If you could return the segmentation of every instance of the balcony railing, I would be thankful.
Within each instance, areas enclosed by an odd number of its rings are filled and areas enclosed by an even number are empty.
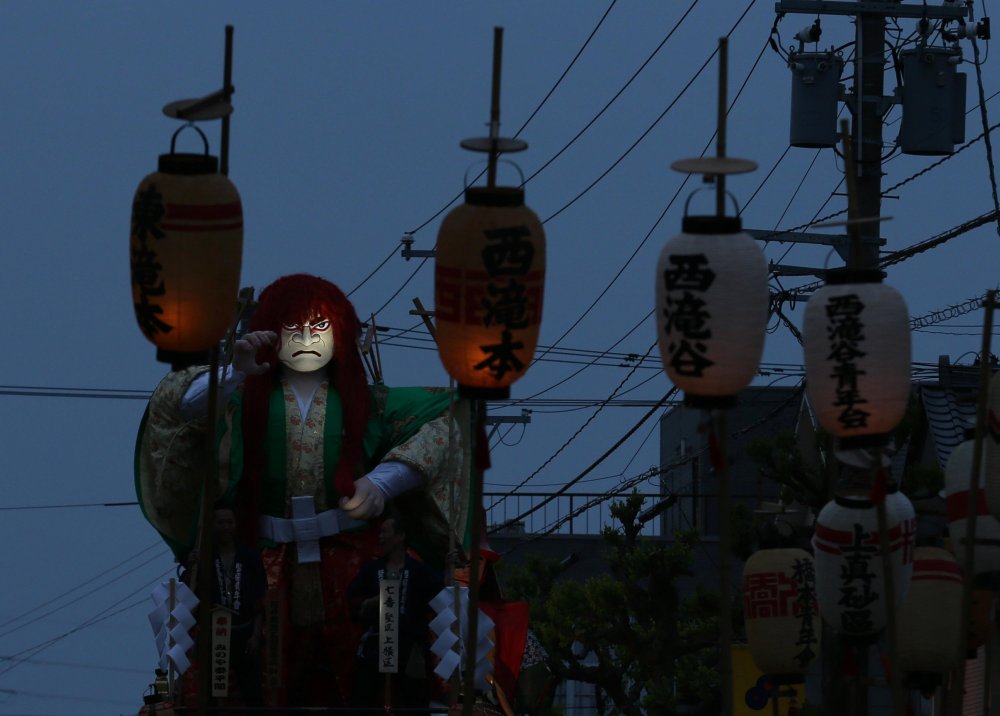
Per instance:
[[[487,524],[492,533],[502,536],[515,536],[548,533],[563,535],[597,535],[604,526],[616,524],[609,509],[614,502],[624,500],[629,493],[567,493],[553,498],[553,493],[529,492],[511,494],[498,492],[486,492],[483,496]],[[717,495],[686,492],[669,495],[657,493],[640,493],[644,499],[643,510],[647,519],[641,533],[648,536],[672,535],[678,530],[697,529],[704,535],[716,534],[718,522]],[[755,508],[759,504],[761,496],[756,494],[733,494],[733,502],[744,502]],[[662,502],[669,497],[675,498],[669,505]],[[658,505],[664,509],[657,511],[650,509]],[[526,515],[538,505],[543,506]]]

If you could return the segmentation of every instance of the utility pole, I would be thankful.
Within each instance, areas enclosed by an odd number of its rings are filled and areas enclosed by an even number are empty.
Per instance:
[[[949,3],[936,7],[896,2],[805,0],[781,0],[774,5],[777,13],[802,13],[816,18],[812,26],[797,34],[800,54],[788,56],[802,58],[796,81],[803,84],[793,86],[793,114],[796,90],[803,97],[808,95],[810,83],[819,80],[820,71],[808,69],[801,49],[806,42],[819,42],[820,15],[838,15],[854,17],[855,27],[853,91],[843,92],[838,99],[846,103],[852,114],[851,143],[856,161],[847,161],[845,148],[845,169],[851,210],[848,220],[848,233],[858,240],[848,264],[856,269],[878,269],[879,261],[881,204],[882,200],[883,119],[890,105],[902,101],[907,119],[932,121],[926,117],[913,117],[902,93],[911,92],[910,100],[922,90],[918,76],[907,77],[907,85],[889,97],[885,95],[885,65],[886,17],[912,18],[920,21],[920,48],[930,33],[926,31],[932,19],[946,22],[963,20],[972,13],[967,6]],[[843,658],[854,648],[840,641],[834,630],[823,625],[823,690],[825,713],[869,714],[869,647],[857,647],[854,651],[855,677],[844,683]],[[805,132],[803,140],[792,139],[796,145],[809,147],[834,146],[821,129],[817,133]],[[902,701],[898,680],[898,664],[892,662],[893,712],[901,713]],[[831,114],[818,121],[836,123],[836,102],[827,83],[825,111]],[[946,142],[923,151],[910,148],[914,153],[948,153]],[[831,237],[830,242],[846,260],[845,246],[842,237]],[[808,270],[795,267],[786,273],[804,274]],[[818,115],[804,114],[791,119],[814,119]],[[823,57],[827,66],[834,62],[832,49],[829,58]],[[884,533],[884,513],[880,512],[880,522]],[[812,121],[806,121],[805,129],[813,130]],[[890,625],[890,654],[894,631]],[[947,97],[954,105],[958,94]],[[817,107],[798,107],[799,112]],[[782,240],[795,241],[794,235]],[[952,128],[952,144],[956,134]]]

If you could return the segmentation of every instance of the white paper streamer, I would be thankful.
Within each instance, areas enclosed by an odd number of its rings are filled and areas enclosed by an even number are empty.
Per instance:
[[[469,607],[468,588],[460,587],[460,610],[458,618],[454,611],[454,587],[446,587],[430,601],[430,606],[438,613],[430,624],[430,628],[438,636],[431,648],[432,652],[441,658],[434,672],[442,679],[449,679],[456,670],[464,668],[463,657],[468,635],[468,621],[466,617]],[[495,623],[482,611],[478,611],[475,678],[476,687],[484,691],[490,691],[489,677],[492,673],[492,665],[489,661],[488,656],[494,645],[488,635]],[[457,621],[461,638],[455,632],[454,627]]]

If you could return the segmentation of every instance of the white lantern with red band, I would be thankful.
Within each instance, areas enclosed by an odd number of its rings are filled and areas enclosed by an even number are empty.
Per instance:
[[[898,613],[898,655],[900,667],[912,684],[924,690],[932,688],[940,681],[940,674],[948,671],[959,661],[960,651],[962,573],[958,563],[948,551],[935,547],[916,547],[912,582],[906,598]]]
[[[917,521],[915,509],[908,497],[898,489],[898,484],[892,483],[889,488],[885,497],[887,510],[895,513],[898,518],[898,526],[889,530],[889,542],[891,550],[901,550],[901,571],[900,576],[896,583],[896,588],[898,596],[897,601],[905,599],[908,586],[911,582],[914,565],[917,533]]]
[[[813,541],[818,602],[822,618],[844,636],[864,641],[875,639],[887,623],[887,610],[875,504],[861,493],[854,495],[839,495],[825,506],[818,516]],[[913,535],[905,535],[896,506],[886,500],[886,515],[897,607],[901,603],[906,593],[912,573]]]
[[[808,552],[800,549],[765,549],[754,553],[746,562],[743,573],[744,616],[748,643],[753,660],[761,671],[783,683],[800,683],[818,654],[821,630],[815,587],[814,559]]]
[[[882,283],[883,272],[840,269],[827,272],[827,283],[810,298],[807,304],[803,329],[807,390],[814,413],[824,429],[841,440],[841,445],[866,444],[893,430],[903,417],[910,394],[910,333],[908,312],[904,300],[898,291]]]
[[[465,192],[466,202],[447,215],[440,226],[435,257],[435,303],[436,337],[439,354],[446,370],[456,381],[463,397],[495,399],[508,397],[511,384],[521,377],[531,365],[540,329],[546,260],[544,231],[536,214],[524,204],[524,189],[511,187],[470,187]]]
[[[662,250],[657,267],[656,290],[656,317],[661,358],[667,375],[685,394],[685,402],[696,407],[719,408],[733,405],[737,393],[749,384],[756,375],[762,353],[768,315],[767,263],[762,251],[742,229],[739,217],[713,216],[684,216],[681,233],[670,240]]]
[[[963,559],[969,505],[969,487],[973,464],[974,440],[967,440],[954,447],[946,465],[945,475],[946,509],[948,519],[951,548],[958,558]],[[1000,522],[988,511],[984,486],[984,472],[981,468],[976,497],[976,542],[974,550],[974,571],[976,575],[1000,571]]]
[[[243,234],[243,221],[240,197],[233,183],[219,171],[216,157],[209,155],[207,140],[196,127],[205,144],[205,154],[175,153],[176,136],[186,125],[173,134],[170,153],[159,156],[158,171],[144,177],[135,194],[132,212],[130,244],[131,281],[136,319],[147,338],[157,346],[157,359],[178,366],[198,360],[223,337],[231,321],[239,289]]]
[[[988,510],[993,517],[1000,519],[1000,372],[991,377],[988,399],[987,420],[983,437],[983,456],[985,476],[985,491]]]

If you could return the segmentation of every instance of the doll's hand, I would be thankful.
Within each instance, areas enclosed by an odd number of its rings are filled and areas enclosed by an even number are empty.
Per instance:
[[[268,371],[271,367],[269,362],[257,363],[256,356],[259,349],[277,343],[277,334],[271,331],[254,331],[246,334],[234,344],[234,348],[232,364],[235,369],[247,375],[259,375]]]
[[[355,482],[355,494],[352,498],[340,497],[339,507],[351,518],[366,520],[378,517],[384,509],[384,496],[381,490],[366,477],[362,477]]]

